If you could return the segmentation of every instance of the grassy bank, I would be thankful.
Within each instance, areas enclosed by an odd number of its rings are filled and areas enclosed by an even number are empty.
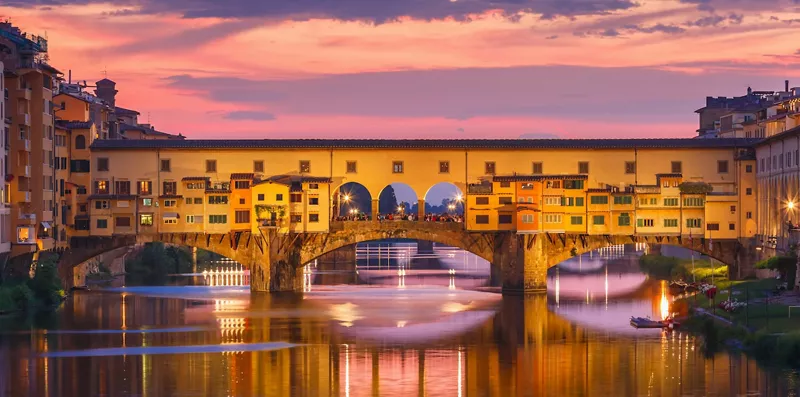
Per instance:
[[[717,279],[727,279],[728,275],[728,268],[724,265],[715,265],[710,260],[690,259],[681,259],[674,257],[647,254],[640,257],[640,268],[649,275],[656,278],[666,280],[684,280],[688,282],[699,281],[712,278]]]
[[[36,265],[36,270],[34,278],[19,278],[4,280],[0,285],[0,313],[30,312],[54,307],[63,301],[65,294],[57,269],[57,259],[53,256],[43,255]]]

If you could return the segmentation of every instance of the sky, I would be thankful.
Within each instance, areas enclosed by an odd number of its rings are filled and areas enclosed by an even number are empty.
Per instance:
[[[800,87],[800,0],[222,0],[3,0],[0,15],[26,31],[48,36],[50,63],[78,80],[95,81],[105,76],[117,82],[117,105],[141,111],[140,123],[150,121],[157,129],[194,138],[491,138],[690,137],[698,126],[695,110],[703,106],[706,96],[743,95],[749,85],[758,90],[781,90],[786,79]]]

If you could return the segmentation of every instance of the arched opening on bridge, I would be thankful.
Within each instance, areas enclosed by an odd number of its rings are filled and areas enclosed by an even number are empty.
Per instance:
[[[458,217],[463,217],[464,211],[464,194],[457,186],[449,182],[440,182],[430,187],[423,198],[424,206],[424,213],[434,215],[446,215]]]
[[[464,249],[430,241],[401,238],[370,240],[345,246],[316,258],[304,266],[304,274],[308,275],[308,284],[325,285],[358,285],[367,284],[391,287],[420,286],[437,286],[455,289],[479,287],[488,285],[491,265],[488,261]]]
[[[409,215],[418,216],[414,209],[419,199],[418,194],[408,185],[404,183],[393,183],[384,187],[379,194],[378,203],[378,214],[385,220],[407,220]]]
[[[372,197],[368,189],[363,185],[357,182],[348,182],[343,184],[333,191],[332,196],[332,217],[339,220],[350,219],[356,219],[360,217],[372,215]]]

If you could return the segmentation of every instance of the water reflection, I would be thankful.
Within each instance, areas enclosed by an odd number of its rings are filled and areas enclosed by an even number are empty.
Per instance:
[[[0,364],[0,383],[4,395],[82,396],[109,395],[167,396],[172,395],[288,396],[369,395],[615,395],[727,395],[751,393],[768,396],[789,395],[788,374],[761,371],[755,363],[740,356],[721,354],[708,361],[696,347],[696,340],[685,334],[642,333],[629,336],[579,325],[549,309],[547,296],[513,298],[470,292],[463,295],[444,289],[405,289],[403,298],[380,288],[351,287],[327,289],[302,296],[257,295],[206,301],[134,294],[78,292],[62,311],[60,330],[165,329],[163,333],[15,333],[3,335],[0,347],[5,357],[14,357]],[[82,358],[62,352],[84,351]]]

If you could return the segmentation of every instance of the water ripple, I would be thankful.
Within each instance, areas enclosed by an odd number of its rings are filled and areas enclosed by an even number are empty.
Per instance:
[[[151,346],[106,348],[82,350],[49,352],[41,354],[41,357],[49,358],[66,357],[92,357],[115,356],[142,355],[183,354],[210,353],[242,352],[265,351],[271,351],[295,347],[301,345],[285,342],[271,342],[264,343],[209,345],[164,346]]]

